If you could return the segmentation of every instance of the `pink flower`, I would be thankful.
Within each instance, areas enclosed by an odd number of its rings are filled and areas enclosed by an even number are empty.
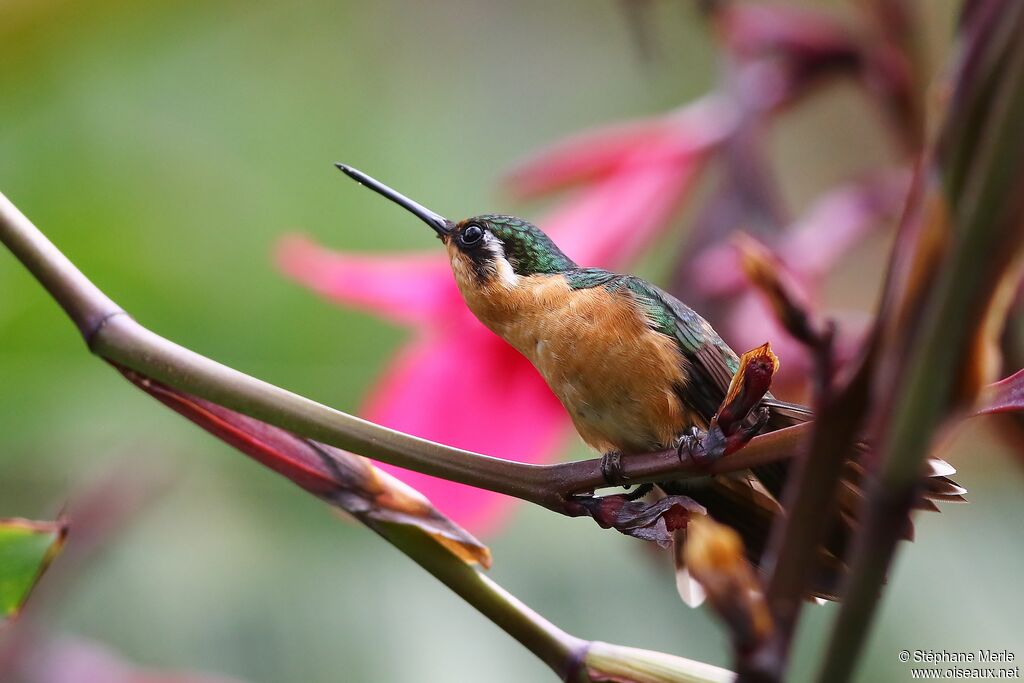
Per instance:
[[[901,169],[877,173],[829,192],[811,206],[804,216],[768,243],[807,300],[816,304],[826,277],[847,253],[896,216],[909,190],[909,174]],[[738,253],[730,241],[715,243],[694,256],[690,264],[692,282],[698,283],[702,297],[731,300],[733,304],[720,331],[728,332],[728,341],[737,349],[750,349],[768,339],[782,363],[773,383],[774,387],[800,385],[811,372],[810,361],[803,346],[787,334],[763,297],[753,289],[738,264]],[[830,311],[827,315],[837,321],[839,334],[835,341],[835,357],[840,364],[851,359],[857,352],[870,319],[866,313],[857,311]]]
[[[476,320],[462,302],[441,249],[412,254],[356,255],[328,250],[299,235],[283,238],[277,250],[277,263],[287,275],[332,300],[369,311],[415,329],[414,339],[397,354],[361,410],[367,419],[435,441],[504,458],[535,462],[551,461],[563,445],[570,425],[569,418],[530,363]],[[554,147],[519,166],[510,177],[510,186],[525,195],[560,186],[578,186],[572,195],[540,224],[569,256],[583,265],[622,268],[664,228],[709,151],[724,135],[729,123],[714,100],[709,100],[662,117],[586,133]],[[443,512],[476,531],[494,529],[507,512],[509,499],[485,491],[382,465],[428,496]]]
[[[912,64],[902,45],[893,42],[891,33],[879,27],[897,19],[895,14],[886,13],[865,25],[847,21],[829,11],[791,4],[752,2],[723,3],[716,16],[719,35],[725,49],[740,65],[739,85],[740,95],[749,108],[767,111],[792,105],[825,77],[845,74],[856,78],[881,106],[889,121],[910,149],[914,149],[920,135],[920,125],[913,85]]]

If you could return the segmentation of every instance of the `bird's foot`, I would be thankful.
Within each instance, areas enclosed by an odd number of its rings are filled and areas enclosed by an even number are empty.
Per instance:
[[[700,463],[708,459],[705,452],[704,445],[704,441],[707,433],[695,426],[691,426],[678,437],[675,446],[678,456],[681,462],[688,458],[692,461]]]
[[[732,453],[746,445],[753,438],[762,433],[772,415],[768,407],[762,406],[755,409],[752,414],[754,418],[753,422],[742,426],[736,431],[727,436],[724,440],[721,454]]]
[[[751,438],[761,433],[767,425],[771,415],[770,409],[766,406],[761,406],[755,410],[756,419],[750,430],[751,434]]]
[[[625,474],[622,467],[622,453],[618,451],[609,451],[602,456],[601,461],[601,471],[607,484],[610,486],[624,485],[628,490],[629,486],[622,483],[629,479]]]
[[[677,454],[683,463],[687,458],[696,465],[708,465],[723,456],[738,450],[764,430],[771,416],[770,410],[763,406],[753,410],[754,421],[750,422],[748,418],[744,418],[744,423],[734,423],[727,433],[714,420],[706,433],[693,425],[680,436],[676,444]]]
[[[646,483],[638,486],[635,490],[625,495],[626,500],[632,502],[644,497],[654,489],[654,484],[650,483]],[[628,490],[628,486],[624,487]]]

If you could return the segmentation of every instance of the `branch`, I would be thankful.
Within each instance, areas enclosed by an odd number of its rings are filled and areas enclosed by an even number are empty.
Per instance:
[[[375,530],[539,657],[569,683],[732,683],[736,676],[730,671],[700,662],[657,652],[579,639],[562,631],[520,601],[477,569],[437,550],[427,537],[409,528],[395,525]]]
[[[132,371],[121,369],[126,378],[147,393],[218,438],[357,520],[389,542],[549,666],[563,681],[598,683],[618,671],[636,671],[635,683],[708,683],[732,680],[733,673],[690,660],[657,653],[631,650],[585,641],[563,631],[507,592],[482,572],[491,562],[490,550],[434,508],[422,495],[373,465],[365,458],[307,439],[223,407],[176,391]],[[632,678],[615,678],[623,683],[634,683]]]
[[[564,514],[572,495],[606,486],[599,459],[549,465],[536,465],[497,458],[428,441],[363,420],[234,370],[163,338],[136,322],[80,272],[8,199],[0,193],[0,239],[49,292],[77,326],[92,353],[183,392],[210,401],[288,431],[389,464],[526,500]],[[623,473],[635,484],[727,472],[788,458],[809,426],[801,425],[754,438],[741,451],[706,465],[699,456],[681,463],[675,450],[623,458]]]

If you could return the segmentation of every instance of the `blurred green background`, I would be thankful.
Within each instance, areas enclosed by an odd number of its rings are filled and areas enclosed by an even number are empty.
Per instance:
[[[610,0],[500,2],[222,2],[9,0],[0,4],[0,188],[101,287],[145,325],[208,356],[341,409],[354,410],[407,331],[336,307],[287,282],[273,269],[270,255],[277,236],[296,228],[350,251],[413,249],[435,244],[425,230],[347,185],[330,164],[341,159],[359,165],[453,216],[498,210],[537,214],[494,193],[502,168],[532,149],[586,126],[664,110],[703,93],[716,78],[713,47],[692,6],[656,5],[659,60],[641,60],[619,4]],[[101,641],[142,665],[230,674],[255,683],[354,681],[500,681],[553,680],[540,663],[411,563],[361,527],[337,519],[325,506],[171,414],[87,354],[73,327],[15,261],[0,251],[0,516],[51,517],[85,478],[110,468],[173,471],[173,485],[92,564],[57,616],[60,628]],[[1022,474],[985,421],[958,433],[946,456],[959,468],[973,504],[919,517],[917,543],[902,549],[860,681],[907,680],[899,649],[1007,648],[1024,657],[1019,620],[1024,601],[1016,583],[1024,553],[1015,532],[1021,517]],[[662,650],[728,665],[727,642],[706,612],[682,607],[662,556],[653,560],[639,542],[522,505],[507,528],[489,540],[495,555],[494,577],[523,600],[578,636]],[[786,190],[798,207],[840,175],[835,159],[877,159],[878,153],[859,138],[865,109],[849,91],[839,91],[831,103],[803,106],[778,132],[776,150],[786,169]],[[829,289],[836,302],[870,305],[863,283],[879,281],[885,245],[881,241],[852,255]],[[810,609],[801,633],[794,680],[805,677],[836,608]]]

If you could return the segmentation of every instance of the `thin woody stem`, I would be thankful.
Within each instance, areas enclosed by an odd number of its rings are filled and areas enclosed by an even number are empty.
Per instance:
[[[741,672],[740,681],[784,681],[794,632],[816,566],[819,545],[835,512],[838,487],[845,463],[856,455],[857,436],[862,425],[873,363],[870,352],[862,358],[852,373],[837,386],[831,368],[831,340],[834,329],[828,328],[810,347],[816,358],[816,411],[819,417],[795,465],[785,493],[786,516],[775,524],[764,562],[767,575],[766,594],[776,625],[774,636],[752,655]]]
[[[580,676],[582,664],[591,642],[573,636],[557,627],[511,594],[477,568],[466,563],[439,545],[420,530],[408,525],[386,524],[370,524],[372,529],[418,564],[534,654],[558,674],[562,681],[590,681]]]
[[[133,320],[65,257],[7,198],[0,193],[0,239],[48,291],[78,327],[92,353],[175,388],[284,429],[392,465],[512,496],[562,512],[566,500],[572,495],[605,486],[599,459],[549,465],[536,465],[506,460],[439,444],[390,429],[337,410],[227,367],[159,336]],[[625,457],[622,469],[632,484],[738,470],[790,457],[795,446],[810,428],[805,424],[756,437],[740,451],[709,465],[699,465],[691,460],[682,462],[674,450]]]

